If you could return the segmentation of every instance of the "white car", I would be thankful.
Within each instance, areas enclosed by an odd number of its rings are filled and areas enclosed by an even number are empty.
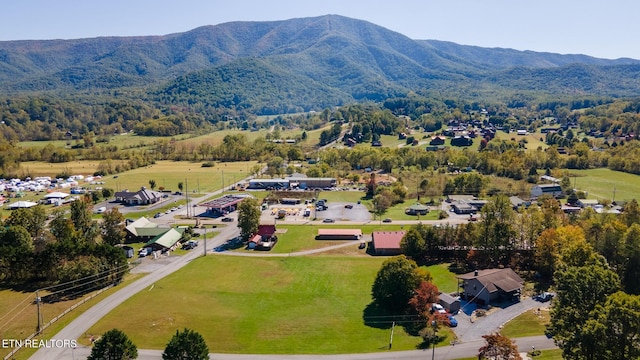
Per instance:
[[[432,309],[433,311],[441,314],[445,314],[446,312],[442,305],[435,303],[432,304]]]

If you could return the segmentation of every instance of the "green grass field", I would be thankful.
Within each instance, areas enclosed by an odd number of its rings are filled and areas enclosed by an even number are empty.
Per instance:
[[[211,351],[223,353],[323,354],[372,352],[388,350],[390,324],[375,328],[364,325],[363,312],[371,300],[371,285],[385,257],[342,257],[324,256],[269,258],[244,258],[221,256],[209,256],[195,260],[184,268],[158,282],[151,288],[132,297],[100,321],[87,332],[87,337],[104,332],[115,327],[125,332],[139,348],[162,349],[176,330],[188,327],[202,334]],[[396,327],[393,344],[395,350],[415,349],[422,339],[405,334],[402,328]],[[442,343],[448,343],[452,335],[446,328],[448,336]]]
[[[600,169],[576,170],[568,170],[573,188],[588,192],[588,198],[593,199],[626,200],[637,199],[640,192],[640,176],[632,174],[602,168]]]
[[[504,335],[511,338],[516,337],[523,337],[544,335],[545,330],[545,326],[550,320],[550,316],[549,311],[540,311],[538,314],[537,310],[529,310],[505,324],[501,332]]]
[[[525,135],[518,135],[514,132],[506,133],[502,131],[498,131],[496,134],[496,139],[503,140],[507,140],[514,139],[515,141],[526,140],[526,149],[531,151],[536,150],[540,147],[540,148],[545,149],[549,147],[544,141],[546,135],[539,132],[532,133]],[[543,139],[542,141],[539,139]]]
[[[101,180],[106,183],[99,186],[121,190],[128,189],[133,191],[143,186],[149,187],[149,180],[156,180],[156,190],[162,187],[174,191],[178,191],[178,183],[182,182],[185,187],[183,191],[188,187],[188,191],[206,192],[221,189],[223,183],[228,186],[249,176],[252,168],[258,163],[254,161],[244,162],[216,162],[214,167],[202,167],[202,162],[189,162],[159,161],[152,165],[113,175],[106,176]],[[29,174],[33,177],[38,176],[54,176],[66,171],[72,174],[92,175],[99,165],[99,161],[74,161],[67,163],[58,163],[54,164],[41,162],[22,162],[19,173]],[[81,186],[93,187],[87,183],[80,183]]]

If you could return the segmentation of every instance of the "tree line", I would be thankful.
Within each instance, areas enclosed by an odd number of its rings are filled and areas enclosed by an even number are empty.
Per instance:
[[[104,213],[103,220],[100,224],[92,220],[91,199],[88,197],[71,202],[69,217],[62,211],[54,212],[48,226],[46,226],[47,216],[42,205],[13,210],[11,214],[3,223],[0,232],[0,283],[6,286],[27,286],[35,288],[41,288],[65,283],[76,282],[72,292],[67,293],[60,291],[57,299],[73,296],[119,282],[128,271],[128,265],[123,250],[113,245],[124,243],[125,235],[123,215],[115,208]]]

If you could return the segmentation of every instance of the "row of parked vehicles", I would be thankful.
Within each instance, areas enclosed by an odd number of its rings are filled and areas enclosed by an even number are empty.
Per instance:
[[[432,306],[432,312],[445,315],[447,316],[448,323],[450,327],[455,327],[459,324],[455,318],[452,314],[447,313],[447,312],[441,304],[433,303]]]

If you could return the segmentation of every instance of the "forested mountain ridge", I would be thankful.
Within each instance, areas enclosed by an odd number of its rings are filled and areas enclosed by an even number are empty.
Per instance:
[[[578,63],[590,68],[597,67],[604,77],[603,92],[611,91],[615,94],[627,94],[639,87],[617,89],[618,79],[613,78],[619,72],[607,70],[611,66],[627,66],[640,63],[632,59],[605,60],[582,55],[565,55],[506,49],[490,49],[432,40],[415,40],[368,22],[335,15],[267,22],[234,22],[211,26],[203,26],[187,32],[160,36],[122,37],[106,37],[70,40],[0,41],[0,88],[9,93],[50,90],[55,91],[110,89],[166,84],[167,89],[181,87],[169,81],[182,81],[190,73],[210,70],[246,59],[260,59],[270,64],[270,69],[283,76],[287,73],[301,81],[323,84],[346,100],[365,98],[376,99],[421,88],[446,90],[473,80],[499,87],[511,88],[509,81],[513,79],[523,91],[529,89],[527,84],[531,73],[506,71],[514,67],[538,69],[535,75],[548,74],[546,70]],[[238,84],[239,88],[229,89],[229,94],[244,93],[250,84]],[[633,67],[625,72],[637,77],[638,69]],[[255,62],[245,61],[233,66],[238,68]],[[318,106],[301,102],[295,105]],[[599,87],[589,86],[585,91]]]

